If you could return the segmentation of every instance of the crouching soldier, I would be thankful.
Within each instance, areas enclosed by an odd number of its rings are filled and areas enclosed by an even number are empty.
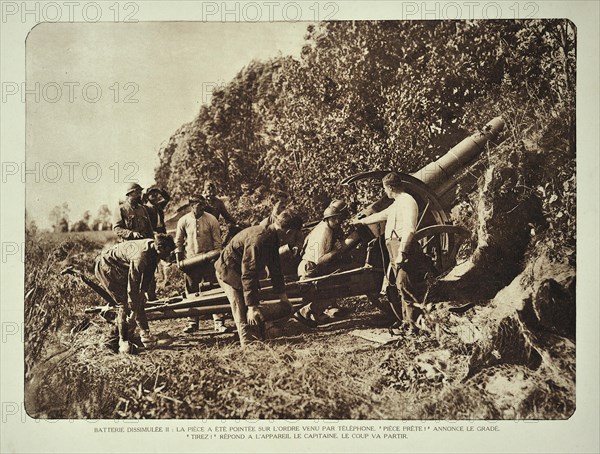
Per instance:
[[[285,209],[277,217],[274,223],[267,226],[253,226],[245,229],[236,235],[232,239],[223,250],[218,260],[215,264],[216,276],[230,303],[242,347],[251,342],[259,339],[259,327],[266,321],[270,321],[270,315],[261,307],[259,297],[259,275],[266,267],[269,271],[269,275],[274,289],[279,295],[281,305],[289,307],[289,315],[292,311],[292,307],[285,292],[284,276],[281,271],[279,252],[279,246],[289,244],[302,228],[302,218]],[[286,311],[272,311],[281,313]]]
[[[348,208],[345,202],[336,199],[324,211],[322,220],[309,234],[304,242],[302,259],[298,267],[298,275],[300,280],[324,275],[335,270],[336,266],[340,266],[340,259],[346,250],[346,246],[343,239],[343,231],[341,227],[342,222],[348,215]],[[340,313],[339,308],[335,308],[336,304],[336,299],[324,299],[322,300],[315,300],[304,306],[294,314],[294,318],[312,328],[319,324],[329,322],[332,317],[325,313],[330,306],[336,309],[330,313]]]
[[[167,260],[176,247],[173,238],[165,234],[157,234],[155,239],[143,239],[118,243],[101,253],[96,260],[95,267],[95,274],[99,281],[111,295],[118,305],[117,325],[119,336],[119,353],[131,353],[130,341],[135,332],[136,324],[140,329],[141,341],[145,348],[152,348],[156,343],[156,339],[150,332],[145,311],[145,295],[152,280],[159,260]]]

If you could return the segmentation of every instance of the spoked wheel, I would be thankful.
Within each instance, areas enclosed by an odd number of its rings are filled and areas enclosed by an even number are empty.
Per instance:
[[[431,261],[436,270],[437,276],[444,273],[456,265],[456,256],[461,245],[468,235],[468,231],[462,227],[451,225],[433,225],[418,230],[413,240],[418,243],[421,250]]]

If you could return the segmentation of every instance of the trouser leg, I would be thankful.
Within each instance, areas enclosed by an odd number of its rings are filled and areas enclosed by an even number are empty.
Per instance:
[[[199,287],[202,277],[198,270],[194,269],[186,272],[185,281],[186,293],[191,294],[199,292]],[[188,318],[188,330],[197,330],[199,325],[199,316],[193,316]]]
[[[200,284],[205,276],[210,276],[211,272],[205,267],[200,267],[187,272],[185,278],[186,289],[187,293],[195,293],[199,292]],[[224,322],[225,318],[224,314],[213,314],[212,318],[216,329],[224,329]],[[188,328],[193,329],[197,329],[199,324],[199,316],[188,317]],[[210,264],[211,268],[214,265]]]
[[[401,283],[398,276],[397,278],[396,285],[399,290],[399,296],[401,303],[402,316],[404,321],[413,326],[423,311],[415,306],[418,302],[415,298],[417,297],[417,293],[411,282],[411,274],[408,270],[407,272],[408,277],[406,282]],[[402,287],[406,288],[409,292],[402,290]]]
[[[149,330],[149,327],[145,310],[145,301],[142,301],[138,303],[131,303],[131,310],[133,314],[132,322],[134,321],[133,325],[135,330],[135,323],[142,330],[146,331]]]
[[[248,344],[259,339],[258,330],[256,326],[249,325],[246,318],[247,308],[244,301],[243,292],[232,287],[221,280],[219,275],[217,274],[217,279],[220,285],[229,301],[231,308],[233,317],[238,333],[242,347],[244,347]]]
[[[117,318],[116,322],[117,322],[118,333],[119,337],[119,341],[129,341],[130,339],[129,324],[127,319],[128,313],[127,308],[120,304],[118,308]]]
[[[149,285],[149,287],[147,293],[147,297],[148,301],[154,301],[157,299],[156,292],[157,283],[156,279],[156,275],[154,275]]]
[[[117,309],[117,316],[116,321],[119,340],[127,341],[131,338],[130,333],[132,334],[127,320],[131,312],[127,300],[127,276],[123,275],[106,264],[100,257],[96,262],[94,271],[96,277],[101,284],[118,304]]]

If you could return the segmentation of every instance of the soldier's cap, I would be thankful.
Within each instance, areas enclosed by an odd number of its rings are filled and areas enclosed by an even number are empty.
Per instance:
[[[188,203],[191,205],[202,202],[206,202],[206,198],[202,195],[201,194],[197,194],[197,195],[190,196]]]
[[[129,183],[127,186],[125,195],[129,195],[132,192],[139,190],[141,191],[143,189],[139,184],[135,183]]]
[[[323,220],[325,220],[332,217],[339,216],[346,214],[348,207],[344,201],[340,200],[333,200],[330,204],[324,211],[323,216]]]

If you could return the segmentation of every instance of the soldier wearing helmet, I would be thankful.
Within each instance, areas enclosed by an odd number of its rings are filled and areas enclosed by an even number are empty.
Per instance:
[[[302,259],[298,268],[298,275],[301,280],[325,274],[332,265],[344,250],[343,235],[341,225],[348,212],[348,208],[345,202],[341,200],[334,200],[324,211],[322,221],[310,232],[304,243]],[[328,321],[329,317],[325,313],[326,308],[335,305],[335,299],[325,299],[311,302],[303,307],[295,314],[295,318],[306,325],[314,327],[321,323]]]
[[[151,218],[155,213],[148,213],[153,208],[142,205],[142,187],[136,183],[130,183],[126,188],[125,194],[126,198],[118,207],[115,211],[113,226],[113,230],[121,240],[132,240],[148,238],[153,238],[154,234]]]

